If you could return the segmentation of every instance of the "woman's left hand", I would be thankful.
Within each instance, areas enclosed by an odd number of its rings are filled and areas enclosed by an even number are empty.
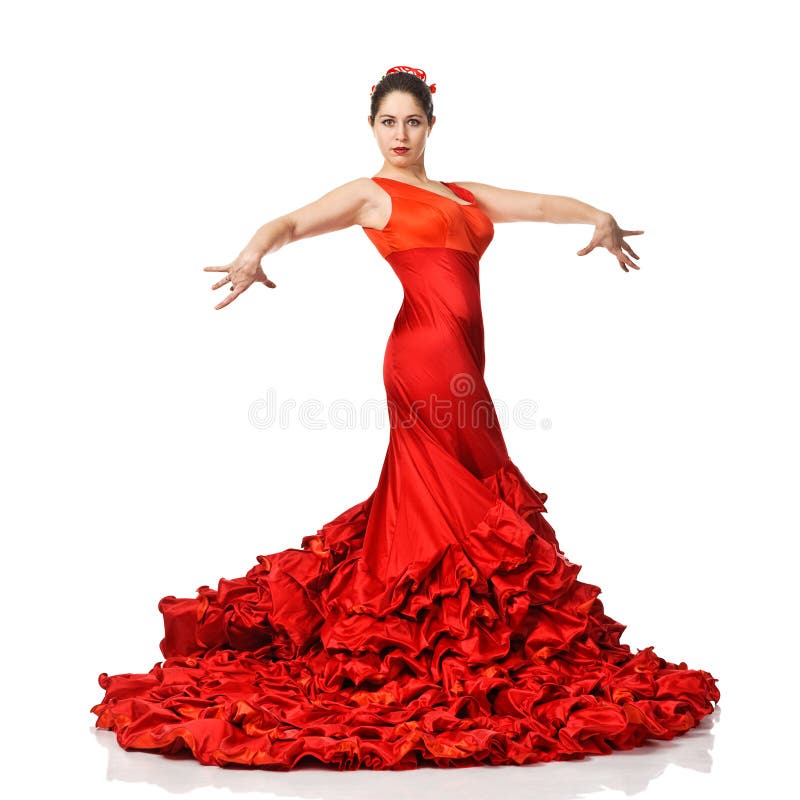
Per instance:
[[[629,235],[638,235],[645,232],[641,230],[621,230],[612,215],[607,214],[601,221],[597,223],[590,244],[578,251],[577,255],[581,256],[590,252],[597,246],[604,246],[617,257],[620,267],[627,272],[628,268],[626,264],[636,269],[640,269],[638,265],[632,262],[623,249],[637,259],[640,258],[622,237]]]

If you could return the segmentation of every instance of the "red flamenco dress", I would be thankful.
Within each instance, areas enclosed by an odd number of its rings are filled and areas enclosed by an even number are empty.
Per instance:
[[[625,626],[605,614],[598,587],[577,579],[581,567],[566,558],[544,513],[547,495],[532,488],[509,457],[484,376],[484,344],[478,261],[493,237],[493,225],[467,189],[447,182],[458,200],[393,179],[373,178],[391,197],[392,215],[384,229],[363,229],[401,281],[405,295],[386,347],[383,371],[391,424],[388,448],[375,492],[301,540],[301,547],[261,556],[243,578],[220,579],[216,589],[201,585],[195,598],[163,597],[158,607],[164,618],[163,657],[147,674],[99,675],[105,698],[92,708],[98,728],[113,730],[121,748],[173,754],[187,750],[203,765],[290,769],[303,760],[348,769],[409,769],[425,764],[443,767],[575,759],[637,747],[649,739],[670,739],[697,725],[721,697],[711,673],[663,660],[650,646],[635,653],[619,640]]]

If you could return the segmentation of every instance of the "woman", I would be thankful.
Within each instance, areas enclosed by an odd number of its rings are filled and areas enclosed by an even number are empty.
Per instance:
[[[218,308],[225,307],[256,281],[275,288],[260,266],[262,257],[291,242],[358,223],[403,283],[404,299],[387,344],[383,372],[391,424],[389,445],[375,492],[290,549],[260,557],[245,577],[200,587],[196,598],[163,597],[159,604],[166,630],[160,647],[165,659],[147,674],[99,675],[106,698],[93,708],[97,726],[115,731],[121,747],[167,753],[187,748],[200,763],[288,769],[307,759],[344,768],[405,769],[420,765],[511,764],[574,758],[632,748],[649,739],[670,739],[698,724],[720,697],[712,674],[663,660],[649,647],[634,654],[619,638],[625,627],[605,614],[598,587],[576,579],[581,567],[567,560],[544,516],[547,494],[534,490],[510,459],[483,374],[485,365],[478,261],[493,237],[493,222],[523,220],[594,223],[593,239],[579,254],[606,246],[626,272],[637,256],[622,237],[643,232],[621,230],[611,215],[573,199],[506,190],[478,183],[429,181],[424,166],[424,148],[435,119],[424,71],[393,66],[373,88],[369,121],[385,161],[378,175],[345,184],[311,204],[265,224],[233,263],[205,270],[228,273],[212,287],[231,286]]]

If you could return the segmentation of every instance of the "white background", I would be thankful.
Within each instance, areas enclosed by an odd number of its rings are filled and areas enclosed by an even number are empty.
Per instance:
[[[797,204],[796,43],[787,3],[675,2],[454,3],[80,2],[4,4],[0,24],[2,80],[2,526],[4,534],[3,780],[18,796],[153,797],[175,792],[201,798],[253,791],[264,797],[483,797],[489,792],[551,800],[585,797],[728,798],[732,791],[778,798],[795,792],[797,594],[791,590],[797,534]],[[375,489],[389,430],[376,422],[335,425],[329,414],[335,400],[360,408],[384,400],[382,354],[403,294],[396,277],[358,227],[294,243],[263,260],[277,290],[257,284],[220,312],[205,265],[230,262],[262,223],[312,201],[341,183],[378,172],[382,162],[367,122],[370,87],[388,66],[420,66],[437,85],[427,176],[576,197],[612,213],[622,227],[647,231],[630,239],[642,269],[625,273],[606,249],[575,256],[591,237],[590,225],[500,224],[481,264],[488,384],[499,407],[534,401],[536,427],[503,422],[510,455],[532,484],[549,495],[548,518],[584,580],[601,585],[606,612],[628,626],[622,641],[715,674],[722,697],[715,714],[683,737],[624,753],[529,767],[349,774],[307,769],[294,773],[227,770],[121,750],[111,733],[93,729],[98,673],[145,672],[161,659],[159,598],[246,573],[258,556],[290,547]],[[249,411],[270,394],[287,409],[287,425],[256,425]],[[315,428],[296,408],[316,398],[322,404]]]

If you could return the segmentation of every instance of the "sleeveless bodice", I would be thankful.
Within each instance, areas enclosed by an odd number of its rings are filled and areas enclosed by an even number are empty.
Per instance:
[[[403,384],[406,405],[418,397],[427,397],[459,371],[481,376],[484,368],[484,337],[480,294],[479,261],[494,235],[493,223],[477,205],[473,194],[461,186],[442,182],[466,203],[394,179],[372,177],[391,198],[391,215],[384,229],[361,227],[390,265],[403,286],[404,296],[387,349],[384,378],[391,399],[397,399],[398,382]]]
[[[466,189],[455,184],[442,182],[458,196],[469,202],[463,205],[454,200],[425,189],[392,179],[373,176],[372,180],[379,184],[391,196],[392,208],[390,219],[383,229],[361,227],[368,237],[387,260],[393,253],[418,248],[442,248],[461,251],[480,258],[493,238],[494,230],[492,222],[476,204],[474,195]]]

